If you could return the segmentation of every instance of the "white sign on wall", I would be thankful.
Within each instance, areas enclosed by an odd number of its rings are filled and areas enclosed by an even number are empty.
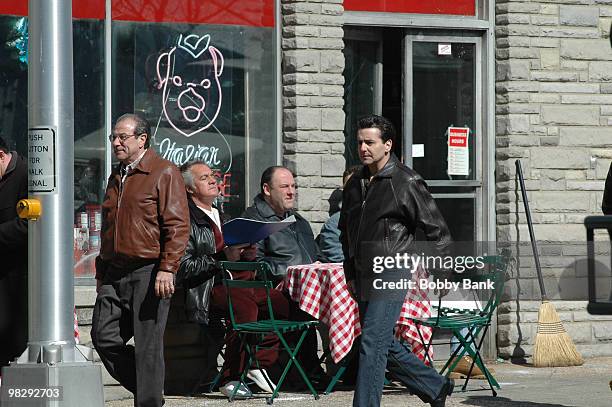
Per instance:
[[[52,127],[37,127],[28,129],[28,188],[30,193],[52,193],[56,192],[57,185],[56,148],[56,130]]]

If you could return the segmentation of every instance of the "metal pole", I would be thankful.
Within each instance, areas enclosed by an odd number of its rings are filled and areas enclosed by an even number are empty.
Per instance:
[[[103,406],[104,402],[100,367],[87,360],[88,348],[76,347],[74,339],[73,225],[74,221],[74,124],[72,0],[29,0],[28,119],[28,176],[29,198],[23,208],[34,206],[40,209],[34,216],[29,216],[28,241],[28,263],[29,339],[26,351],[18,360],[3,370],[3,381],[0,390],[0,405],[8,407],[23,405],[23,400],[13,396],[21,389],[39,389],[40,398],[27,400],[27,406]]]
[[[44,174],[55,177],[55,188],[51,188],[51,181],[41,188],[34,184],[36,174],[31,166],[29,181],[29,197],[40,200],[43,212],[38,220],[29,224],[29,339],[30,361],[35,362],[36,349],[49,344],[74,345],[73,309],[74,305],[73,265],[74,181],[73,166],[74,150],[73,65],[72,0],[29,0],[29,28],[28,121],[30,129],[50,129],[55,132],[55,148],[54,168],[44,168],[53,174]],[[30,162],[37,155],[35,135],[30,131],[28,143]],[[45,186],[51,192],[41,192]]]

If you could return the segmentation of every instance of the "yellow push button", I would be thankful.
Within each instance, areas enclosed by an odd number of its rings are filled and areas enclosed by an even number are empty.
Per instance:
[[[20,218],[32,220],[36,220],[40,217],[42,210],[40,201],[36,199],[23,199],[17,202],[17,213]]]

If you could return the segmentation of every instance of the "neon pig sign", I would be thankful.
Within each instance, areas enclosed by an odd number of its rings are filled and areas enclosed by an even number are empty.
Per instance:
[[[200,36],[195,34],[185,35],[180,34],[177,45],[160,55],[157,60],[158,89],[163,89],[162,103],[164,116],[170,125],[177,131],[186,137],[190,137],[207,129],[212,126],[220,111],[222,99],[222,92],[220,78],[223,72],[224,60],[222,53],[215,47],[210,44],[210,34]]]

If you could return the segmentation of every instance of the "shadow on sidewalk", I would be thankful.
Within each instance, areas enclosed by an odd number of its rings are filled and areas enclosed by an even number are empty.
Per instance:
[[[468,396],[467,398],[461,401],[461,405],[496,407],[573,407],[573,405],[555,404],[524,401],[517,401],[504,397],[496,396],[498,397],[488,396]]]

